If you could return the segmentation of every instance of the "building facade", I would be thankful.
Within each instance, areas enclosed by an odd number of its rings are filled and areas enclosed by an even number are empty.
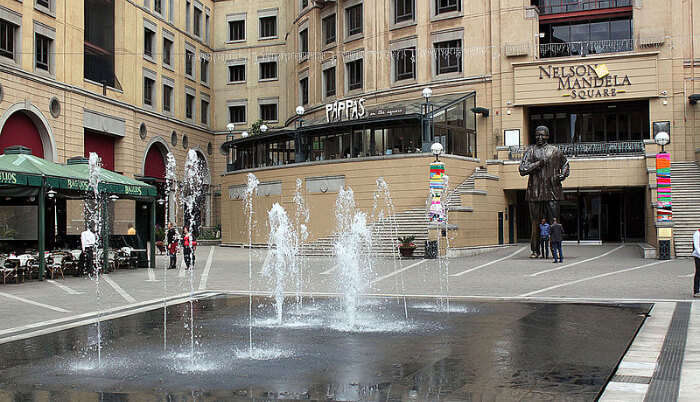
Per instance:
[[[679,189],[677,224],[657,223],[655,157],[660,148],[653,142],[657,132],[669,132],[671,141],[665,148],[674,163],[699,161],[700,135],[696,127],[695,30],[696,3],[678,0],[652,1],[634,0],[511,0],[489,1],[440,0],[430,1],[396,0],[298,1],[287,10],[288,36],[284,58],[286,66],[286,101],[279,101],[287,120],[267,132],[241,137],[235,132],[223,146],[229,151],[222,187],[222,224],[225,243],[245,243],[247,226],[242,205],[242,189],[248,173],[254,173],[262,182],[255,202],[261,212],[277,201],[292,211],[297,178],[303,180],[303,195],[311,207],[311,239],[321,244],[335,229],[329,216],[339,187],[352,187],[360,208],[371,210],[376,177],[382,176],[390,186],[399,216],[425,207],[428,188],[429,147],[434,141],[443,143],[450,191],[450,222],[457,226],[447,234],[454,249],[509,243],[529,238],[528,210],[524,197],[527,181],[517,171],[524,148],[534,142],[534,128],[544,124],[551,129],[550,141],[562,149],[571,162],[571,176],[565,181],[561,215],[569,241],[585,243],[616,242],[642,242],[656,246],[659,237],[675,240],[677,254],[685,255],[691,222],[683,217],[682,205],[697,199]],[[258,224],[253,242],[265,242],[265,224]]]
[[[695,2],[679,0],[429,0],[262,0],[255,2],[196,0],[1,0],[0,9],[0,146],[28,145],[35,154],[56,162],[97,151],[105,167],[158,185],[164,199],[166,153],[175,155],[180,176],[188,149],[194,149],[208,170],[204,225],[221,225],[224,244],[246,243],[247,222],[240,194],[250,172],[262,181],[255,204],[258,213],[278,202],[291,211],[298,178],[302,180],[302,195],[311,207],[311,241],[323,242],[335,229],[329,216],[339,187],[353,188],[359,208],[371,210],[377,176],[389,183],[398,215],[420,217],[427,195],[431,143],[442,142],[449,177],[450,241],[454,249],[516,242],[529,237],[524,191],[528,182],[518,174],[519,159],[538,125],[548,125],[551,139],[571,160],[572,174],[566,182],[561,214],[570,242],[640,241],[656,245],[659,236],[673,237],[681,256],[688,228],[697,222],[683,218],[683,202],[693,202],[695,194],[679,191],[677,224],[670,228],[656,223],[655,133],[666,130],[672,138],[666,148],[674,163],[700,162],[700,136],[697,127],[696,49]],[[119,200],[117,232],[142,219],[139,205]],[[256,227],[254,242],[264,244],[266,231],[262,220]],[[68,213],[67,231],[79,226],[80,216]],[[165,220],[165,205],[159,213],[159,223]],[[171,217],[175,211],[174,200],[169,200]]]

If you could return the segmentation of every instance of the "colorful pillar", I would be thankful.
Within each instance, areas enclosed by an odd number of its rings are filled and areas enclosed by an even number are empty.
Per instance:
[[[660,153],[656,155],[657,198],[657,223],[672,221],[672,205],[671,182],[670,153]]]
[[[442,195],[445,189],[445,167],[444,163],[437,161],[431,163],[430,168],[430,177],[429,182],[431,202],[428,213],[429,222],[445,222],[445,210],[442,201]]]

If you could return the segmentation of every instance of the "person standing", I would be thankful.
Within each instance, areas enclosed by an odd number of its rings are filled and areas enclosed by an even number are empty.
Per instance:
[[[693,234],[693,251],[692,256],[694,257],[695,267],[693,297],[700,297],[700,228]]]
[[[539,226],[540,232],[540,248],[541,258],[545,259],[549,258],[549,253],[550,231],[550,226],[543,217]]]
[[[554,259],[553,263],[563,263],[562,242],[562,238],[564,233],[563,226],[558,222],[557,218],[552,218],[552,223],[550,227],[550,241],[551,245],[552,255]]]
[[[81,243],[82,253],[81,255],[83,263],[83,273],[92,273],[94,270],[94,255],[97,238],[96,240],[95,227],[91,225],[86,230],[81,233]]]
[[[183,253],[186,269],[189,270],[193,262],[191,258],[192,256],[194,239],[193,235],[189,232],[189,228],[185,225],[183,228]]]
[[[168,223],[167,239],[169,260],[169,265],[168,269],[177,269],[177,244],[178,240],[177,238],[177,234],[172,222]]]

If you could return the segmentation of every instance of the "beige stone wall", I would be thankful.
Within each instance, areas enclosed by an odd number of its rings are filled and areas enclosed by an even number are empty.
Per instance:
[[[433,158],[427,155],[414,156],[384,157],[373,160],[355,161],[348,163],[329,162],[311,163],[293,167],[259,169],[252,171],[261,183],[281,181],[282,196],[255,196],[253,205],[255,226],[252,242],[258,244],[267,242],[267,212],[275,202],[279,202],[293,216],[295,209],[293,201],[297,178],[304,180],[309,177],[330,176],[345,176],[345,187],[352,188],[357,207],[371,216],[377,177],[383,177],[389,186],[396,212],[414,208],[425,208],[428,191],[429,165]],[[248,243],[248,219],[244,209],[244,201],[229,198],[229,187],[246,183],[248,172],[225,175],[222,185],[222,227],[224,243]],[[304,183],[303,196],[310,210],[310,220],[308,226],[311,240],[330,235],[333,231],[336,223],[334,215],[337,192],[319,193],[308,194]],[[463,182],[473,171],[479,163],[474,160],[446,156],[444,159],[451,189]]]

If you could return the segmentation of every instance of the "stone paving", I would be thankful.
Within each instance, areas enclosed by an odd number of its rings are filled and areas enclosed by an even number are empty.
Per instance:
[[[679,303],[692,303],[678,389],[678,400],[697,400],[700,390],[700,300],[691,298],[693,263],[688,259],[665,261],[643,259],[641,249],[635,244],[608,244],[601,246],[565,246],[563,264],[554,264],[549,260],[531,260],[527,245],[519,244],[472,257],[450,259],[446,267],[436,260],[410,259],[400,261],[380,260],[374,265],[369,294],[437,297],[447,294],[453,298],[496,300],[526,300],[572,302],[651,302],[656,305],[625,356],[602,398],[607,401],[643,400],[654,378],[673,313]],[[59,326],[70,326],[94,317],[96,312],[128,314],[138,309],[158,308],[166,296],[174,303],[188,296],[190,292],[226,292],[244,294],[249,292],[249,267],[253,278],[250,288],[256,294],[267,294],[272,288],[260,273],[266,250],[255,248],[249,256],[248,249],[201,247],[197,252],[197,265],[194,271],[163,269],[167,262],[166,256],[158,256],[156,269],[119,270],[102,277],[99,284],[100,296],[96,296],[96,281],[84,278],[67,277],[50,281],[0,285],[3,318],[0,322],[0,343],[41,331],[53,331]],[[332,258],[308,257],[306,261],[304,292],[308,294],[334,294],[340,291]],[[447,269],[449,273],[447,281],[439,274]]]

